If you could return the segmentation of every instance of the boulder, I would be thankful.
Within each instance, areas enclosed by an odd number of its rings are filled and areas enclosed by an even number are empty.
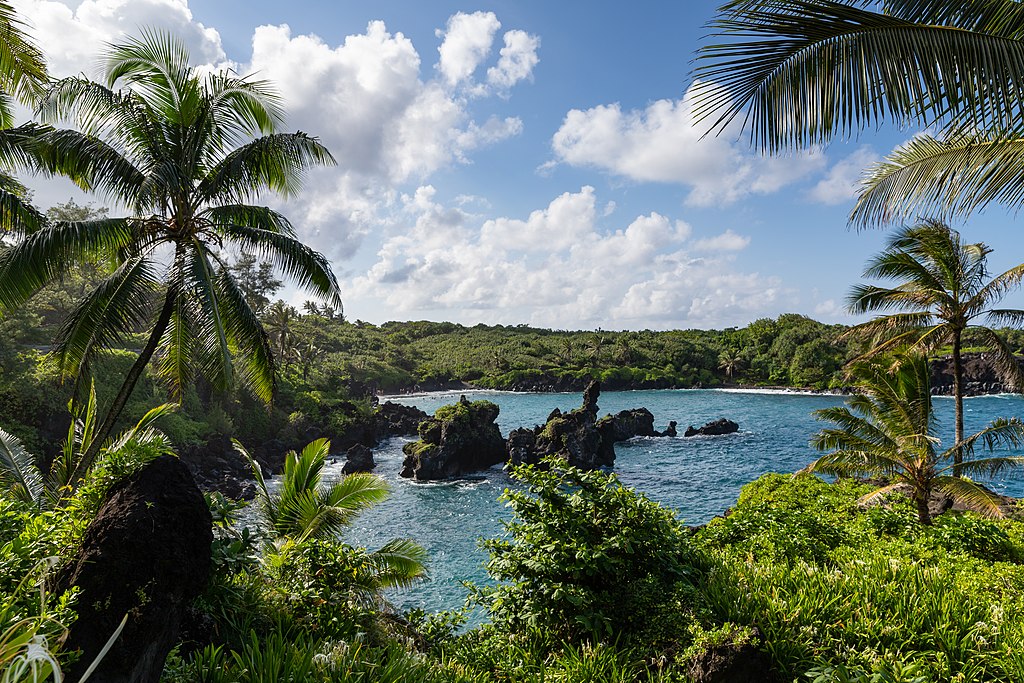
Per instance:
[[[678,435],[677,430],[677,421],[670,421],[665,431],[660,432],[656,432],[655,436],[662,437],[675,437]]]
[[[637,408],[636,409],[624,410],[614,415],[608,415],[598,421],[599,425],[610,423],[610,434],[615,442],[622,442],[638,436],[654,437],[658,434],[654,429],[654,416],[647,408]]]
[[[433,417],[421,422],[418,429],[420,440],[403,446],[403,451],[406,455],[401,476],[422,481],[455,478],[471,472],[482,470],[505,461],[507,455],[506,444],[495,421],[499,413],[499,406],[489,401],[469,402],[463,395],[457,404],[440,407]]]
[[[614,424],[608,420],[598,425],[597,415],[598,409],[597,401],[600,394],[600,384],[593,380],[584,391],[583,405],[579,408],[564,414],[558,408],[551,412],[544,426],[537,426],[533,430],[521,429],[512,432],[506,445],[510,462],[517,464],[534,464],[550,454],[561,458],[571,465],[587,470],[613,466],[615,460],[614,441]]]
[[[770,683],[775,680],[771,671],[771,657],[754,643],[727,643],[709,646],[691,660],[687,672],[689,679],[696,683]]]
[[[383,439],[396,436],[412,436],[417,434],[418,426],[422,421],[428,419],[429,415],[415,406],[409,406],[387,401],[376,408],[374,414],[377,426],[377,439]]]
[[[62,589],[77,587],[80,592],[75,607],[78,617],[71,626],[63,647],[65,651],[82,650],[82,655],[64,671],[69,680],[78,680],[106,643],[127,613],[128,619],[122,632],[91,678],[106,683],[157,683],[166,657],[177,640],[179,625],[192,600],[205,588],[211,565],[212,521],[208,506],[187,467],[174,456],[162,456],[113,486],[98,513],[85,531],[78,555],[60,574],[57,585]]]
[[[738,431],[739,427],[738,423],[723,418],[710,422],[699,428],[695,428],[691,425],[684,433],[684,437],[690,437],[698,435],[712,436],[730,434]]]
[[[358,444],[351,447],[346,453],[346,461],[342,468],[342,473],[346,475],[357,472],[370,472],[375,468],[376,464],[374,459],[372,450],[364,445]]]
[[[179,447],[179,459],[186,465],[202,491],[218,491],[227,497],[237,500],[250,500],[255,497],[256,489],[250,465],[235,449],[230,437],[226,435],[214,434],[201,443]]]

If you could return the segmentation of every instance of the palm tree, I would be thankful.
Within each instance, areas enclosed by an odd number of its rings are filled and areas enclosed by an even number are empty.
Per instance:
[[[890,121],[899,126],[935,130],[900,147],[870,173],[852,217],[861,224],[886,222],[925,213],[943,218],[972,212],[996,200],[1017,207],[1024,201],[1024,87],[1018,75],[1024,71],[1024,7],[1015,0],[947,0],[871,3],[860,0],[731,0],[723,5],[711,28],[717,40],[701,49],[696,70],[696,113],[718,133],[740,118],[760,148],[771,153],[823,144]]]
[[[28,452],[17,437],[0,428],[0,487],[6,495],[38,508],[49,508],[59,503],[72,489],[75,482],[73,476],[79,461],[95,441],[97,421],[95,387],[90,387],[89,397],[84,407],[76,412],[74,406],[71,424],[61,450],[45,473],[38,468],[36,456]],[[111,454],[131,452],[153,456],[173,453],[173,447],[165,435],[153,427],[156,421],[176,407],[170,404],[164,404],[149,411],[132,427],[126,430],[115,439],[101,444],[101,457]]]
[[[280,359],[286,359],[293,348],[293,332],[291,327],[298,317],[296,309],[283,301],[279,300],[269,307],[264,323]]]
[[[60,80],[42,98],[39,115],[49,120],[73,119],[81,130],[50,131],[43,140],[48,168],[71,170],[89,188],[101,190],[132,212],[129,217],[49,224],[0,254],[0,311],[17,307],[48,282],[61,276],[73,263],[100,253],[112,262],[112,272],[78,306],[54,340],[52,354],[63,377],[87,378],[92,360],[100,351],[123,343],[128,333],[145,328],[148,337],[97,431],[97,439],[76,466],[75,481],[83,476],[115,423],[138,380],[159,349],[157,371],[176,397],[196,372],[223,389],[236,379],[267,402],[274,392],[274,362],[269,340],[221,254],[226,246],[255,253],[323,299],[338,301],[338,286],[326,258],[301,243],[287,219],[275,210],[249,203],[266,190],[294,194],[306,168],[334,162],[327,150],[307,134],[275,132],[283,117],[278,98],[266,83],[226,73],[202,74],[189,66],[189,53],[178,39],[153,32],[144,35],[110,47],[105,55],[103,84],[82,77]]]
[[[1024,444],[1024,424],[1018,419],[994,421],[990,426],[940,453],[936,447],[939,441],[935,436],[927,359],[923,355],[911,354],[894,359],[878,359],[857,363],[852,370],[859,392],[844,406],[815,411],[816,418],[835,424],[834,428],[822,429],[810,442],[818,451],[830,451],[807,467],[805,471],[844,476],[866,476],[882,478],[890,482],[865,497],[864,502],[884,496],[901,486],[909,488],[920,522],[927,525],[933,521],[927,505],[933,491],[939,491],[990,516],[1002,516],[1001,498],[972,481],[951,475],[957,472],[992,476],[1006,469],[1024,464],[1024,457],[994,457],[968,460],[959,465],[947,464],[953,455],[962,452],[971,454],[980,442],[990,449],[1002,445],[1016,448]]]
[[[332,541],[348,525],[356,514],[384,500],[388,494],[388,487],[380,477],[366,473],[349,474],[331,487],[322,483],[324,465],[330,452],[330,441],[320,438],[307,445],[300,453],[287,452],[279,489],[274,493],[263,476],[262,467],[240,443],[235,442],[236,449],[250,464],[257,483],[257,495],[260,514],[271,536],[280,541],[298,543],[311,539]],[[367,555],[370,571],[366,588],[376,591],[385,588],[405,586],[425,575],[426,551],[412,540],[395,539]]]
[[[719,368],[725,371],[727,378],[733,379],[736,373],[741,370],[744,363],[744,360],[738,350],[733,349],[722,353],[719,358]]]
[[[860,285],[852,289],[847,308],[853,314],[898,310],[905,312],[887,314],[853,328],[852,332],[865,334],[874,338],[875,346],[870,355],[905,346],[923,353],[932,353],[943,347],[951,346],[953,366],[953,391],[955,403],[955,437],[957,442],[964,441],[962,343],[964,334],[969,330],[994,354],[996,371],[1005,383],[1024,388],[1024,374],[1014,353],[993,330],[976,322],[982,317],[991,326],[1019,325],[1024,319],[1024,311],[991,308],[1010,290],[1018,286],[1024,276],[1024,263],[989,280],[987,257],[992,250],[982,243],[965,244],[958,232],[937,221],[926,221],[917,225],[903,228],[893,235],[886,248],[869,263],[863,276],[897,281],[893,287]],[[955,462],[959,466],[961,459],[957,454]]]

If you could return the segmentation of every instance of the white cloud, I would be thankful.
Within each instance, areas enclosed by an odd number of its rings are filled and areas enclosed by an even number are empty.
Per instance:
[[[506,91],[520,81],[531,77],[533,69],[540,62],[537,53],[540,46],[540,38],[519,30],[513,30],[505,33],[503,38],[504,46],[500,51],[500,57],[497,65],[488,69],[487,74],[488,83],[502,91]]]
[[[446,29],[437,31],[438,37],[444,37],[438,50],[440,56],[437,67],[448,86],[454,86],[471,78],[478,67],[487,57],[491,50],[495,35],[501,25],[494,13],[477,11],[471,14],[459,12],[449,18]]]
[[[858,193],[858,189],[864,170],[869,166],[879,161],[881,157],[868,146],[862,146],[848,156],[833,165],[824,176],[809,192],[809,196],[812,200],[829,205],[838,205],[855,199]]]
[[[472,119],[468,101],[452,93],[441,80],[422,80],[422,59],[410,40],[401,33],[390,33],[382,21],[371,22],[364,33],[347,36],[340,45],[330,45],[315,35],[293,35],[288,26],[260,26],[254,34],[252,60],[247,69],[277,84],[290,110],[289,126],[316,133],[339,161],[339,168],[314,174],[302,198],[287,209],[302,213],[314,235],[313,244],[334,258],[350,257],[353,245],[370,232],[381,230],[397,199],[396,189],[410,182],[416,182],[449,165],[471,162],[471,152],[520,134],[523,124],[518,118],[493,116],[480,123]],[[453,18],[449,24],[461,36],[469,30]]]
[[[350,281],[346,290],[363,303],[377,301],[381,306],[408,317],[439,316],[464,322],[521,322],[554,327],[659,327],[736,325],[771,307],[781,289],[778,282],[755,273],[737,272],[731,255],[723,253],[695,256],[701,239],[694,239],[690,224],[655,213],[640,216],[614,230],[603,229],[595,189],[588,187],[556,196],[547,206],[530,212],[525,218],[501,217],[477,223],[468,213],[438,203],[434,188],[427,186],[400,200],[410,227],[383,242],[375,263],[363,274]],[[726,230],[728,245],[736,250],[745,238]]]
[[[693,246],[695,250],[705,252],[729,252],[740,251],[744,249],[749,245],[750,241],[749,237],[739,235],[731,230],[726,230],[724,233],[711,237],[701,239],[696,241]]]
[[[825,160],[820,152],[803,153],[784,159],[765,159],[736,143],[732,128],[717,136],[703,136],[707,126],[694,122],[692,86],[680,101],[657,100],[642,110],[623,111],[619,104],[600,105],[587,110],[571,110],[552,139],[552,147],[557,161],[571,165],[596,168],[637,181],[675,183],[692,188],[687,203],[702,206],[733,202],[751,194],[771,193],[823,167]]]
[[[141,27],[167,30],[185,41],[198,64],[226,65],[227,61],[218,32],[194,20],[186,0],[85,0],[73,8],[67,3],[54,0],[13,0],[14,8],[30,27],[30,31],[46,55],[51,73],[57,77],[84,73],[91,75],[95,64],[106,43],[125,35],[137,36]]]

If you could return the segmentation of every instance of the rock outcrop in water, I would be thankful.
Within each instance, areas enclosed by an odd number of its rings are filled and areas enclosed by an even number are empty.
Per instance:
[[[468,473],[485,469],[505,461],[507,454],[505,442],[495,421],[499,413],[499,407],[490,401],[469,402],[463,395],[457,404],[440,407],[433,417],[420,422],[418,430],[421,440],[404,445],[403,451],[406,455],[401,476],[422,481],[453,478]]]
[[[607,420],[600,427],[597,419],[600,384],[593,380],[584,391],[582,406],[568,413],[555,409],[549,416],[545,424],[531,430],[524,428],[515,430],[510,434],[507,444],[509,461],[515,464],[535,464],[545,457],[551,455],[561,458],[571,465],[582,469],[589,470],[613,466],[615,458],[614,444],[615,440],[614,424]]]
[[[358,444],[351,447],[346,453],[346,461],[342,468],[342,474],[349,474],[359,472],[370,472],[376,467],[376,463],[374,459],[372,450],[364,445]]]
[[[723,418],[710,422],[699,428],[695,428],[691,425],[684,433],[684,437],[690,437],[698,435],[712,436],[729,434],[737,432],[739,428],[739,424],[733,421]]]
[[[98,513],[85,531],[78,556],[57,581],[61,588],[79,587],[80,592],[74,607],[78,616],[70,628],[63,649],[68,652],[81,649],[82,655],[65,670],[68,680],[78,681],[127,614],[129,620],[91,679],[108,683],[158,682],[166,656],[177,639],[179,625],[186,609],[206,584],[211,564],[212,522],[208,506],[187,468],[175,457],[164,455],[112,487]]]
[[[654,416],[647,408],[636,408],[622,411],[614,415],[607,415],[598,421],[599,429],[609,429],[614,442],[622,442],[638,436],[652,437],[658,434],[654,429]]]

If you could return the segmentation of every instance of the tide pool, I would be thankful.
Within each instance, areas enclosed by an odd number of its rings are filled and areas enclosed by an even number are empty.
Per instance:
[[[722,416],[740,423],[739,433],[715,437],[640,438],[616,445],[615,471],[623,482],[673,510],[688,524],[702,524],[732,506],[742,486],[767,472],[793,472],[804,467],[818,455],[807,443],[821,425],[812,416],[813,410],[843,404],[844,397],[816,394],[714,390],[668,390],[602,393],[599,402],[601,415],[644,406],[655,415],[655,429],[663,429],[671,419],[677,421],[680,435],[690,425],[698,426]],[[388,500],[359,516],[346,536],[347,542],[375,549],[394,537],[410,537],[425,546],[430,555],[430,580],[389,597],[401,608],[421,607],[429,611],[461,607],[467,593],[462,582],[484,583],[486,554],[477,547],[477,539],[502,535],[501,521],[509,516],[498,498],[511,481],[499,467],[464,480],[434,483],[416,483],[399,477],[403,455],[400,448],[408,440],[394,439],[375,449],[376,473],[388,481],[393,492]],[[542,424],[555,406],[566,412],[581,405],[581,394],[526,394],[478,391],[465,393],[470,400],[487,399],[501,406],[498,423],[504,436],[513,428]],[[965,399],[965,427],[969,435],[997,417],[1020,417],[1024,410],[1024,396],[1001,395]],[[432,414],[438,407],[458,400],[461,391],[383,398],[416,406]],[[944,444],[953,442],[953,399],[937,397],[935,403]],[[992,483],[995,488],[1009,495],[1024,496],[1024,473]],[[341,461],[329,466],[328,479],[340,476]]]

